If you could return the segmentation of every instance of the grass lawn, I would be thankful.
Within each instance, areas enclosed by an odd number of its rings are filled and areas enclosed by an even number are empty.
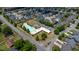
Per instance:
[[[7,46],[5,42],[4,41],[1,45],[0,43],[0,51],[8,51],[9,48]]]
[[[0,32],[0,42],[4,41],[4,37],[2,32]]]
[[[4,51],[8,50],[7,46],[5,42],[5,38],[3,33],[0,32],[0,51]]]
[[[4,28],[8,26],[6,24],[2,24],[1,28]]]
[[[0,51],[9,51],[9,47],[8,49],[5,39],[4,34],[0,32],[0,44],[1,42],[0,47]],[[11,36],[12,38],[13,36],[13,41],[15,42],[17,40],[21,38],[16,34]]]

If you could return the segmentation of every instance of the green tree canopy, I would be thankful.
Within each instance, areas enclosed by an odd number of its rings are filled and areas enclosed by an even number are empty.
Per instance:
[[[45,40],[47,38],[47,34],[46,33],[42,33],[41,38],[42,36],[42,40]]]
[[[58,46],[54,45],[54,48],[53,46],[52,51],[60,51],[60,48]]]
[[[2,24],[1,20],[0,22],[0,26]]]
[[[58,35],[61,31],[65,30],[65,27],[67,26],[64,25],[56,27],[56,30],[55,28],[54,33]]]
[[[20,39],[22,40],[18,40],[14,43],[14,47],[19,50],[22,51],[35,51],[36,50],[36,46],[29,42],[30,41],[24,40]]]
[[[23,47],[23,42],[25,42],[21,39],[19,40],[18,40],[14,43],[14,47],[19,50],[20,49]]]
[[[13,34],[12,30],[6,25],[5,24],[2,28],[2,32],[5,33],[6,32],[11,35]]]
[[[40,40],[37,34],[36,39],[36,41],[39,41]]]

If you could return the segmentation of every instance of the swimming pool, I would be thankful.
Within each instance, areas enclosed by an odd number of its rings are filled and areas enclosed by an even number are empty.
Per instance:
[[[30,32],[36,31],[36,29],[35,28],[31,26],[26,23],[24,23],[23,27],[24,25],[27,30],[28,28]]]
[[[28,28],[30,32],[36,31],[36,29],[35,28],[28,25],[27,28]]]

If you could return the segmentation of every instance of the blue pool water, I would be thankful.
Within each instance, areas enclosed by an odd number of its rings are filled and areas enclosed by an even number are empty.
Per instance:
[[[36,31],[35,30],[35,28],[28,25],[28,28],[30,32]]]
[[[36,30],[35,28],[29,25],[25,24],[23,25],[27,28],[25,29],[29,29],[30,32],[32,32]]]

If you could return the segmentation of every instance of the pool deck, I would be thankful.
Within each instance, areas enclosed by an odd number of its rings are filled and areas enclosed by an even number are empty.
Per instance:
[[[43,27],[41,27],[37,29],[35,29],[35,28],[31,26],[26,23],[24,23],[22,27],[26,27],[24,28],[29,29],[29,30],[32,35],[34,35],[39,32],[42,31],[46,31],[44,32],[50,33],[51,31]]]

